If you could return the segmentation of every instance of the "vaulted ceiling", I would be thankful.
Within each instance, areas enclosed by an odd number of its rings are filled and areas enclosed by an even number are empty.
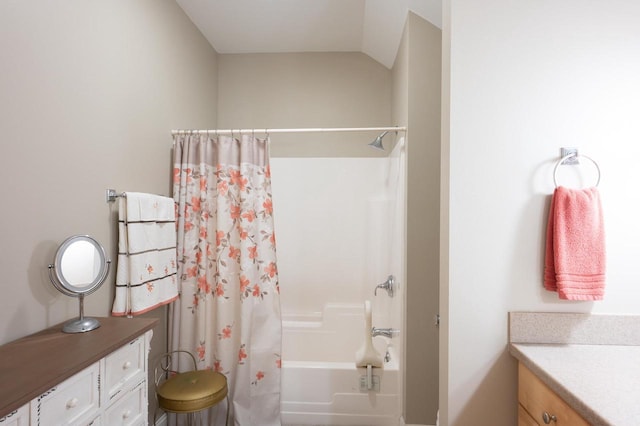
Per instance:
[[[442,0],[175,0],[200,30],[218,53],[271,53],[294,52],[362,52],[389,68],[393,66],[408,11],[412,11],[441,28]]]

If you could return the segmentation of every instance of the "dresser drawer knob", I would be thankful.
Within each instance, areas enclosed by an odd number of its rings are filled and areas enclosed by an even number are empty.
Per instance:
[[[71,409],[77,406],[77,405],[79,401],[77,398],[72,398],[66,403],[66,407],[67,409]]]
[[[543,422],[546,424],[550,424],[551,422],[555,422],[557,421],[557,417],[554,415],[550,415],[549,413],[545,412],[544,412],[542,416]]]
[[[126,370],[130,368],[131,367],[131,363],[130,361],[126,361],[123,365],[122,367],[124,371],[125,370]]]
[[[122,416],[123,420],[125,420],[129,418],[131,414],[131,412],[132,411],[128,410],[124,412]]]

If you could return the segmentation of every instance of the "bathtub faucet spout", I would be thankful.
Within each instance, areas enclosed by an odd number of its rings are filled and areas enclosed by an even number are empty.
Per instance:
[[[396,330],[391,328],[384,328],[372,327],[371,332],[372,337],[381,336],[387,337],[388,338],[392,338],[398,335],[400,330]]]

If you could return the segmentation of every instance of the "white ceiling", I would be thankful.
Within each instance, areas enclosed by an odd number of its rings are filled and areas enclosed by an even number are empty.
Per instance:
[[[175,0],[208,40],[218,53],[270,53],[293,52],[363,52],[387,67],[392,68],[402,35],[407,12],[410,10],[441,28],[442,0]]]

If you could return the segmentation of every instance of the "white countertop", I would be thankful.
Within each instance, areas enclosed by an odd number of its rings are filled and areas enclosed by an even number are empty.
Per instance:
[[[509,347],[512,355],[520,361],[589,422],[595,426],[640,426],[640,346],[626,345],[511,343]]]

